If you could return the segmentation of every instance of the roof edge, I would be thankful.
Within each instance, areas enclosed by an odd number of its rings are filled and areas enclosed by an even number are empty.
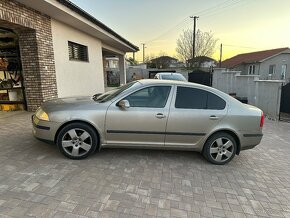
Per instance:
[[[139,51],[139,47],[133,44],[118,34],[110,28],[104,24],[88,13],[75,4],[68,0],[55,0],[66,7],[70,9],[79,15],[103,29],[117,38],[137,51]]]

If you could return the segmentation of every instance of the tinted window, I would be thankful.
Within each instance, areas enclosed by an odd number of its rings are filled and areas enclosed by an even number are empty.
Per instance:
[[[222,99],[214,94],[200,89],[183,87],[177,87],[177,92],[175,106],[176,108],[189,109],[203,109],[218,110],[222,110],[226,107],[226,102]]]
[[[130,105],[130,107],[144,107],[157,108],[161,108],[165,107],[169,94],[171,87],[169,86],[153,86],[155,87],[150,87],[142,89],[126,97],[125,99],[129,101]]]
[[[226,102],[222,99],[216,95],[212,93],[208,92],[207,109],[218,110],[223,110],[225,108],[226,104]]]
[[[179,87],[177,89],[177,93],[175,105],[176,108],[191,109],[206,109],[207,96],[207,92],[206,92],[203,90],[193,88]]]

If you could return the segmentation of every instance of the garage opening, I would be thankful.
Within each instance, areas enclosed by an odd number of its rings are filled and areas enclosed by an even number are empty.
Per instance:
[[[19,46],[19,38],[17,34],[12,30],[0,27],[0,110],[4,111],[21,110],[26,110],[27,108],[26,100],[25,96],[23,78],[22,67]]]

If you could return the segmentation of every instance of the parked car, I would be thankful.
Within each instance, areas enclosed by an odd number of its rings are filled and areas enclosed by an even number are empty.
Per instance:
[[[71,159],[82,159],[104,147],[122,147],[153,148],[189,150],[201,152],[208,161],[215,164],[224,164],[228,162],[242,150],[252,148],[259,144],[262,138],[262,129],[264,121],[264,116],[262,110],[249,105],[243,104],[230,96],[213,88],[193,83],[159,80],[139,80],[127,84],[107,93],[95,97],[63,98],[45,102],[36,112],[33,116],[33,133],[36,138],[57,144],[62,154]]]
[[[154,77],[154,79],[167,80],[174,80],[187,82],[187,80],[183,75],[179,73],[167,72],[163,72],[161,73],[157,73]]]

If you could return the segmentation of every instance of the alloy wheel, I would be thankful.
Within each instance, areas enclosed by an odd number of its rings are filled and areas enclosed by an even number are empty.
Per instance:
[[[63,136],[61,142],[62,147],[65,152],[69,155],[75,157],[79,157],[87,154],[91,150],[93,142],[91,135],[86,131],[83,129],[77,128],[73,128],[66,132]]]
[[[229,159],[234,155],[234,146],[233,142],[229,139],[225,137],[219,137],[221,138],[217,138],[210,146],[210,156],[217,162],[225,162]]]

